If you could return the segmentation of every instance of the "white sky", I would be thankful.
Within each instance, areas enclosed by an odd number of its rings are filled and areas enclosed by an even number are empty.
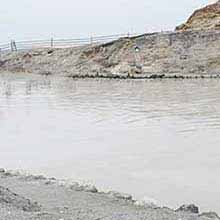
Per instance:
[[[53,37],[58,38],[71,38],[88,36],[93,35],[103,35],[132,32],[139,33],[160,30],[170,30],[174,29],[176,25],[183,23],[195,9],[215,1],[203,0],[185,0],[181,1],[175,0],[107,0],[24,0],[1,0],[0,9],[0,42],[4,42],[13,39],[17,40],[30,39],[40,39]]]

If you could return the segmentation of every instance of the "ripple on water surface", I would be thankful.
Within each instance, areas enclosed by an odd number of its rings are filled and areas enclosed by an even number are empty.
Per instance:
[[[211,209],[220,210],[219,188],[220,180],[219,176],[220,158],[220,81],[216,79],[178,80],[123,80],[89,79],[72,80],[67,78],[45,77],[33,75],[13,74],[2,74],[0,78],[0,130],[1,136],[0,153],[0,166],[24,169],[62,178],[69,178],[91,180],[99,187],[112,189],[131,193],[140,198],[146,196],[152,197],[164,204],[176,207],[183,203],[194,202],[207,210]]]

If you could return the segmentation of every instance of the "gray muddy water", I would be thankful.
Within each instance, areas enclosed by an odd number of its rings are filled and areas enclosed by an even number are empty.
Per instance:
[[[101,189],[112,189],[133,194],[138,199],[145,197],[154,199],[160,204],[172,207],[176,207],[184,203],[196,203],[204,210],[213,210],[220,212],[220,118],[220,79],[172,80],[139,80],[73,79],[20,74],[0,74],[0,166],[11,169],[21,169],[36,173],[41,173],[59,178],[69,178],[91,182]]]

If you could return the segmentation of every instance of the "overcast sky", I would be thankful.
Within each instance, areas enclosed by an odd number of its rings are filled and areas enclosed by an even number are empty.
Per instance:
[[[135,32],[140,33],[159,30],[170,30],[174,29],[176,25],[180,24],[185,21],[194,10],[213,1],[207,0],[184,0],[180,1],[176,0],[1,0],[0,13],[0,42],[4,42],[10,39],[22,40],[25,39],[40,39],[53,37],[60,38],[71,38],[92,35],[105,35],[119,33]]]

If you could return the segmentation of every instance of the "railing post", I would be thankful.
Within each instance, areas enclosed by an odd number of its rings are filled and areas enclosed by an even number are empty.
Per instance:
[[[10,43],[11,51],[11,52],[16,51],[17,51],[17,49],[16,42],[13,40],[12,39]]]
[[[54,45],[54,41],[52,37],[51,39],[50,46],[53,47]]]
[[[13,52],[13,41],[11,40],[10,44],[11,52]]]
[[[92,46],[93,42],[93,37],[91,35],[90,39],[90,43]]]
[[[17,51],[17,48],[16,43],[17,42],[13,41],[14,50]]]

